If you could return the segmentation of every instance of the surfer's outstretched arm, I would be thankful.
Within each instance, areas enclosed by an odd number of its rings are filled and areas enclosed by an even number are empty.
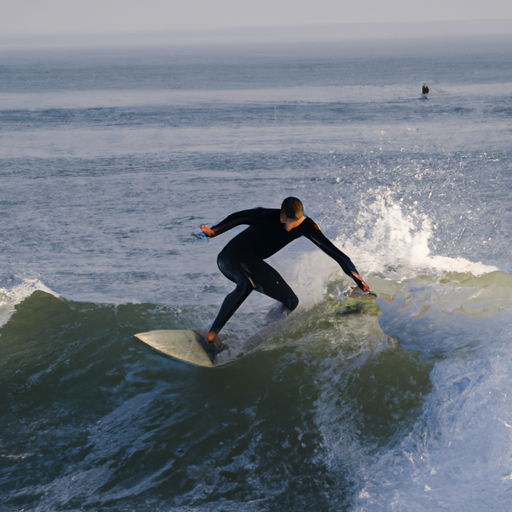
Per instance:
[[[251,225],[255,222],[268,214],[270,210],[265,208],[254,208],[256,209],[245,210],[233,213],[217,224],[210,228],[206,225],[201,225],[200,228],[208,237],[215,237],[231,229],[240,225]]]
[[[365,282],[348,256],[338,249],[322,232],[316,223],[311,220],[311,224],[305,236],[318,246],[321,250],[334,259],[340,266],[345,273],[352,278],[360,289],[364,291],[369,291],[370,289],[369,285]]]

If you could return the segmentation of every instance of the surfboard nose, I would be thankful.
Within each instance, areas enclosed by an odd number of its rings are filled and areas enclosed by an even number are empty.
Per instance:
[[[191,330],[156,330],[147,332],[135,334],[134,336],[157,351],[173,358],[179,360],[198,366],[207,367],[215,367],[214,363],[216,351],[210,347],[202,335],[195,331]]]

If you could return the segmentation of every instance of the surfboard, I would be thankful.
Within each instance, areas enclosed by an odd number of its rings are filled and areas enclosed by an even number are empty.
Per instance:
[[[183,361],[196,366],[209,367],[213,367],[218,350],[216,350],[210,346],[202,334],[193,330],[156,330],[147,332],[135,334],[136,337],[157,351],[178,360]]]
[[[244,341],[234,339],[233,346],[224,344],[218,340],[216,346],[212,347],[207,341],[204,334],[198,330],[156,330],[133,335],[155,350],[172,358],[196,366],[208,368],[217,367],[232,362],[240,356],[248,354],[257,350],[268,340],[274,339],[285,330],[292,329],[300,324],[304,311],[299,308],[284,318],[265,327],[257,333]],[[367,293],[354,289],[343,303],[343,314],[350,314],[354,313],[376,315],[381,311],[375,303],[376,296],[373,292]]]

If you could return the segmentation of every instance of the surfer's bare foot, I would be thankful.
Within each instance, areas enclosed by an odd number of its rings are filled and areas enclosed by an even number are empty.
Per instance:
[[[217,335],[218,334],[213,331],[209,331],[207,336],[207,340],[209,344],[213,346],[215,343],[215,342]]]

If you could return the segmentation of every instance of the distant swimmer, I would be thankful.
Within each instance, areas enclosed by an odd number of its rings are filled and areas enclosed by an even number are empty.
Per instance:
[[[429,92],[429,88],[425,83],[422,87],[422,94],[427,95]]]
[[[236,284],[235,290],[227,295],[208,333],[208,342],[213,345],[219,332],[253,290],[260,292],[282,303],[291,312],[298,306],[299,300],[293,291],[278,272],[263,260],[275,254],[295,239],[305,236],[336,261],[345,273],[352,278],[360,289],[366,292],[371,289],[361,277],[349,257],[342,252],[328,240],[314,221],[304,215],[303,204],[298,198],[288,197],[283,202],[280,209],[257,208],[233,213],[212,228],[202,224],[201,230],[208,237],[215,237],[239,225],[250,226],[232,239],[218,255],[218,267],[225,276]]]

